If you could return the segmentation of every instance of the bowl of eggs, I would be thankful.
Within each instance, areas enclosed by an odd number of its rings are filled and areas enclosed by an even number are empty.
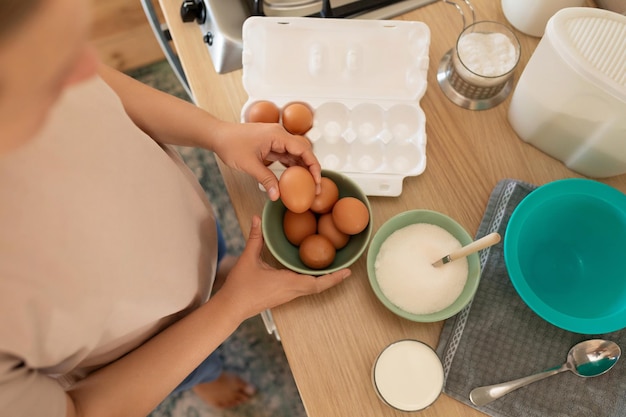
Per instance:
[[[262,215],[262,230],[266,246],[272,255],[283,265],[289,269],[299,273],[318,276],[336,271],[350,266],[363,254],[369,242],[372,232],[371,209],[367,196],[353,180],[338,172],[322,169],[321,193],[315,195],[315,183],[309,171],[301,166],[293,166],[284,170],[279,179],[280,200],[275,201],[267,200]]]
[[[454,251],[471,243],[473,239],[465,229],[453,219],[441,213],[428,210],[410,210],[394,216],[382,225],[372,239],[367,257],[367,268],[369,281],[373,291],[382,304],[395,314],[406,319],[417,322],[433,322],[447,319],[460,311],[471,301],[478,287],[480,272],[479,254],[473,253],[467,256],[436,267],[433,263]]]

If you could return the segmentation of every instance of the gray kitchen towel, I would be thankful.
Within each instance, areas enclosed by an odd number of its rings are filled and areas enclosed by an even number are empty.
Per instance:
[[[437,351],[444,364],[445,382],[444,393],[487,414],[496,417],[626,417],[626,361],[623,357],[609,373],[593,378],[581,378],[570,372],[564,372],[514,391],[483,407],[473,406],[468,397],[473,388],[512,380],[542,371],[564,363],[570,347],[583,340],[595,338],[609,339],[618,343],[622,349],[626,348],[626,330],[600,335],[577,334],[560,329],[543,320],[525,305],[510,282],[503,258],[503,244],[501,243],[480,252],[480,260],[482,269],[481,280],[472,303],[444,324]],[[519,202],[536,187],[531,184],[511,179],[500,180],[493,190],[477,233],[476,239],[492,232],[499,232],[503,237],[511,214]]]

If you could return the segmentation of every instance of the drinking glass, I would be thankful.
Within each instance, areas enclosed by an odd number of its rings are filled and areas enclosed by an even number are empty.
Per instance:
[[[438,82],[444,93],[449,99],[459,106],[472,110],[482,110],[491,108],[504,101],[512,89],[514,72],[518,64],[521,50],[519,41],[511,29],[502,23],[491,21],[477,21],[464,28],[458,37],[455,46],[444,55],[440,63],[437,75]]]

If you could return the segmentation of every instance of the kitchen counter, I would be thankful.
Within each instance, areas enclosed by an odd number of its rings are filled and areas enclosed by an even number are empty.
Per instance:
[[[515,178],[539,185],[561,178],[580,176],[559,162],[519,139],[508,124],[507,114],[510,98],[491,110],[473,111],[460,108],[447,99],[437,84],[436,75],[440,58],[452,47],[461,28],[461,19],[454,8],[442,2],[437,2],[401,16],[396,19],[425,22],[431,30],[430,61],[427,79],[428,88],[420,103],[426,115],[427,165],[423,175],[405,178],[401,197],[370,197],[375,231],[389,218],[405,210],[420,208],[440,211],[454,218],[472,234],[476,232],[492,189],[502,178]],[[371,383],[371,367],[378,353],[391,342],[406,338],[414,338],[436,347],[443,322],[427,324],[414,323],[393,315],[376,298],[368,284],[365,254],[352,267],[353,275],[341,285],[321,294],[298,299],[272,311],[292,371],[309,417],[352,416],[403,416],[407,414],[388,408],[377,398]],[[160,0],[171,34],[198,106],[225,120],[238,121],[247,95],[241,83],[241,70],[221,75],[215,72],[197,24],[182,23],[179,14],[180,1]],[[266,197],[253,179],[220,164],[221,171],[245,237],[248,233],[252,214],[261,214]],[[434,405],[419,414],[425,417],[483,416],[483,414],[443,394]],[[473,0],[477,20],[506,21],[497,0]],[[539,40],[516,31],[522,46],[521,60],[515,75],[517,80]],[[626,192],[626,174],[601,181]],[[277,265],[268,253],[264,253],[268,262]]]

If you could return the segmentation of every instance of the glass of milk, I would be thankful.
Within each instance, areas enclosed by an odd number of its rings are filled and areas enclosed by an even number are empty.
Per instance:
[[[442,363],[436,353],[431,347],[420,341],[411,339],[403,339],[390,344],[379,354],[372,368],[372,381],[377,394],[384,403],[396,409],[409,412],[422,410],[433,404],[442,392],[444,376]]]
[[[498,22],[488,21],[478,21],[464,28],[457,40],[456,44],[441,60],[437,76],[440,85],[443,91],[449,99],[459,106],[473,110],[481,110],[490,108],[502,102],[508,95],[512,88],[514,72],[519,62],[521,47],[518,39],[513,32],[505,25]]]

